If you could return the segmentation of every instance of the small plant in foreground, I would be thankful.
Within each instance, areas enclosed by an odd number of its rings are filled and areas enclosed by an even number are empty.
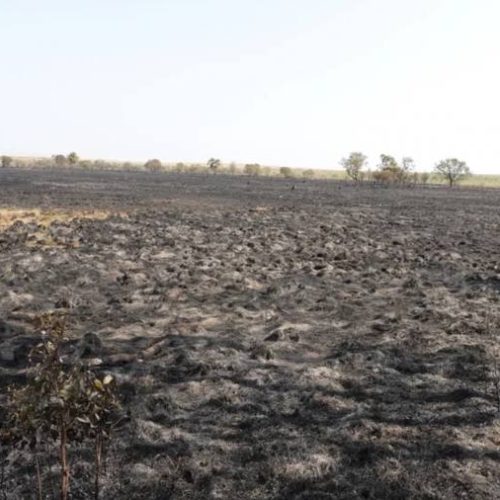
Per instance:
[[[61,470],[60,481],[60,499],[66,500],[69,494],[71,474],[68,454],[70,443],[74,441],[80,442],[91,438],[94,442],[95,477],[94,498],[99,498],[99,480],[101,469],[103,443],[108,438],[116,420],[113,416],[119,405],[114,392],[114,381],[110,374],[101,379],[95,376],[92,370],[80,362],[68,363],[63,356],[63,349],[66,342],[67,318],[65,314],[46,314],[37,319],[42,341],[31,351],[29,358],[30,366],[27,382],[23,387],[10,387],[8,408],[9,418],[7,432],[10,442],[38,449],[41,444],[58,446],[58,458]],[[42,498],[42,483],[39,464],[37,459],[37,479],[38,497]]]
[[[500,415],[500,367],[498,355],[498,336],[497,332],[498,324],[498,319],[490,312],[486,318],[485,327],[485,332],[491,344],[489,349],[487,351],[488,362],[489,366],[490,378],[492,384],[493,396],[496,402],[497,411]]]

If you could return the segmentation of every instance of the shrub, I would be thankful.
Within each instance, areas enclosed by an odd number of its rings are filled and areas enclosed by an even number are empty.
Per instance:
[[[291,168],[289,167],[281,167],[279,170],[281,176],[285,177],[286,178],[292,178],[293,176],[293,172]]]
[[[244,166],[244,170],[245,174],[249,175],[256,176],[260,175],[261,171],[261,167],[258,163],[254,163],[252,164],[247,164]]]
[[[60,468],[60,491],[62,500],[68,499],[71,475],[68,452],[71,441],[82,441],[89,438],[94,439],[95,453],[95,498],[99,497],[99,481],[103,441],[108,438],[115,422],[113,414],[118,407],[118,402],[114,394],[114,380],[109,374],[102,379],[95,376],[91,369],[78,361],[71,363],[64,359],[63,352],[66,342],[67,315],[51,313],[38,317],[38,327],[41,334],[41,341],[30,353],[29,357],[31,368],[26,385],[9,389],[7,434],[11,441],[22,442],[28,446],[37,448],[44,444],[57,446]],[[38,497],[42,498],[40,470],[37,465],[38,485]]]
[[[427,172],[421,172],[419,178],[420,176],[420,180],[421,184],[426,185],[428,182],[430,178],[430,174]]]
[[[79,158],[77,154],[75,152],[71,152],[67,157],[67,160],[70,165],[74,165],[78,163],[79,162]]]
[[[92,162],[88,160],[84,160],[80,162],[79,161],[79,166],[84,169],[89,170],[93,167]]]
[[[380,162],[378,166],[379,171],[381,174],[380,178],[385,182],[395,182],[399,181],[401,169],[398,164],[394,157],[384,154],[380,154]]]
[[[379,182],[385,183],[394,182],[394,176],[392,172],[385,170],[377,170],[372,173],[372,177],[374,181]]]
[[[221,162],[220,159],[212,158],[210,158],[207,163],[208,168],[214,173],[219,170],[221,166]]]
[[[151,159],[146,162],[144,166],[148,171],[153,172],[157,172],[161,170],[162,168],[162,164],[160,160],[156,159]]]
[[[302,172],[302,174],[303,178],[307,179],[311,179],[315,177],[315,171],[312,169],[307,169]]]
[[[414,166],[414,162],[412,158],[408,157],[403,157],[401,165],[397,162],[395,158],[389,155],[381,154],[380,157],[380,162],[378,166],[378,170],[372,174],[373,180],[385,183],[408,183],[414,180],[413,172]]]
[[[13,161],[12,157],[4,155],[2,156],[1,157],[1,164],[2,168],[7,168],[11,166],[13,162]]]
[[[113,168],[113,164],[107,161],[103,160],[94,160],[93,163],[93,168],[100,170],[108,170]]]
[[[187,166],[185,171],[190,172],[197,173],[201,173],[206,172],[206,168],[204,165],[197,163],[192,163]]]
[[[67,164],[67,160],[65,156],[61,154],[57,154],[52,157],[53,160],[57,167],[58,166],[63,166]]]

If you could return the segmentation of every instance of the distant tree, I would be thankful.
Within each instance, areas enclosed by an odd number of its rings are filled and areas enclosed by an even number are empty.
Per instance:
[[[373,181],[378,182],[389,182],[390,180],[390,175],[386,172],[378,169],[374,171],[373,170],[371,177]]]
[[[221,162],[220,159],[212,158],[210,158],[207,163],[208,168],[214,173],[219,170],[221,166]]]
[[[374,180],[387,183],[409,183],[415,180],[415,177],[413,173],[415,166],[413,159],[409,157],[403,157],[400,165],[392,155],[382,154],[380,157],[380,162],[377,171],[374,172],[372,176]]]
[[[48,158],[39,158],[34,161],[34,166],[40,168],[45,168],[53,166],[53,160]]]
[[[11,166],[13,161],[12,157],[4,155],[2,156],[1,157],[1,164],[2,168],[7,168]]]
[[[307,169],[302,172],[302,174],[303,178],[307,179],[311,179],[315,177],[315,171],[312,169]]]
[[[399,182],[405,183],[406,182],[415,182],[416,178],[414,174],[415,167],[416,168],[414,160],[410,157],[403,157],[401,162],[399,174]]]
[[[72,152],[69,155],[68,153],[67,160],[70,165],[78,164],[77,163],[79,162],[79,158],[77,154],[78,153]]]
[[[415,185],[418,184],[420,177],[418,173],[416,172],[411,172],[408,176],[407,180],[413,184]]]
[[[94,169],[103,170],[109,170],[114,168],[113,164],[107,161],[99,159],[93,161],[93,167]]]
[[[244,167],[244,173],[248,175],[254,176],[258,176],[261,172],[261,168],[260,164],[256,163],[252,163],[254,164],[246,164]]]
[[[59,154],[55,155],[52,158],[54,162],[57,166],[62,166],[66,165],[67,161],[65,155]]]
[[[236,174],[238,170],[235,162],[231,162],[229,165],[228,170],[230,174]]]
[[[398,172],[400,168],[397,162],[394,157],[390,156],[392,155],[381,154],[380,157],[380,162],[378,166],[379,170],[384,171],[394,172]]]
[[[410,157],[403,157],[401,163],[401,167],[403,171],[408,173],[414,171],[415,167],[415,163],[413,159]]]
[[[182,172],[186,170],[186,165],[182,162],[177,162],[174,167],[174,171],[177,172]]]
[[[92,168],[92,162],[89,160],[84,160],[80,162],[79,163],[80,168],[82,168],[88,170]],[[124,166],[125,168],[125,163]]]
[[[424,172],[420,173],[420,180],[421,184],[425,185],[428,183],[430,176],[429,172]]]
[[[292,178],[293,176],[293,170],[289,167],[280,167],[279,171],[281,176],[282,176],[286,178]]]
[[[453,185],[459,182],[471,174],[470,170],[466,163],[455,158],[451,158],[440,161],[435,167],[433,171],[448,182],[449,187],[453,187]]]
[[[187,164],[185,171],[189,172],[198,173],[202,173],[206,171],[206,167],[202,164],[196,163],[192,163],[188,165]]]
[[[157,172],[161,170],[162,168],[162,164],[160,160],[156,159],[150,159],[145,163],[144,167],[151,172]]]
[[[341,161],[341,165],[345,169],[347,176],[356,182],[362,180],[362,169],[366,163],[367,157],[359,152],[352,152],[348,158],[343,158]]]

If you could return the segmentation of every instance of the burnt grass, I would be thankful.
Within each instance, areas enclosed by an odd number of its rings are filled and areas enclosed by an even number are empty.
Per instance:
[[[392,189],[332,182],[236,177],[221,175],[2,169],[0,173],[0,208],[110,211],[103,221],[79,218],[52,222],[48,227],[21,221],[0,231],[0,408],[5,402],[7,385],[24,381],[28,350],[37,340],[32,318],[45,310],[68,310],[71,316],[71,337],[75,353],[100,365],[98,371],[115,375],[125,417],[108,451],[102,497],[112,499],[315,499],[500,498],[500,433],[493,361],[498,343],[486,323],[498,313],[500,226],[500,191],[438,188]],[[34,498],[34,476],[29,457],[10,451],[4,487],[7,498]],[[91,498],[92,468],[90,451],[77,446],[72,451],[72,498]]]

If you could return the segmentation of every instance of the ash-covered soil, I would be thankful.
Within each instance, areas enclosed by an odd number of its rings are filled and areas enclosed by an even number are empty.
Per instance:
[[[99,371],[114,374],[127,419],[114,436],[103,481],[103,499],[313,499],[500,498],[500,433],[494,357],[498,355],[495,326],[500,288],[500,192],[495,190],[389,189],[329,182],[200,175],[112,172],[0,170],[0,213],[15,209],[55,215],[42,225],[29,216],[0,229],[0,407],[10,383],[23,383],[29,347],[38,341],[31,321],[36,314],[57,309],[70,311],[73,341],[83,356],[100,364]],[[7,498],[34,498],[34,474],[22,456],[11,454],[6,481]],[[77,448],[72,452],[73,498],[90,498],[90,456]]]

